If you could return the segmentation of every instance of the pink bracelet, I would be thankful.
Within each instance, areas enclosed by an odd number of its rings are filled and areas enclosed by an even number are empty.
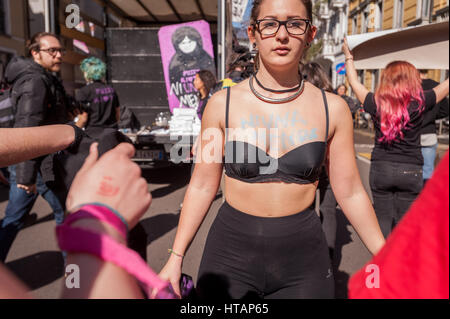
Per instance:
[[[137,253],[123,245],[106,235],[79,228],[75,228],[65,225],[56,226],[56,233],[59,245],[61,250],[71,252],[86,253],[94,255],[105,261],[111,262],[122,268],[137,279],[148,296],[151,296],[151,291],[156,288],[158,291],[156,298],[161,299],[176,299],[176,296],[168,282],[161,279],[157,275]]]
[[[82,206],[78,211],[69,215],[65,218],[64,225],[70,225],[76,221],[87,218],[96,219],[107,223],[115,228],[122,236],[126,241],[127,237],[127,227],[117,215],[110,211],[107,207],[90,204]]]

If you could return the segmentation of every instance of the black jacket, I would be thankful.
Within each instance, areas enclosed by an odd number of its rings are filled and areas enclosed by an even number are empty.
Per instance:
[[[94,81],[96,82],[90,83],[76,91],[75,99],[84,106],[82,108],[88,112],[88,120],[86,127],[94,126],[108,128],[118,128],[118,125],[116,117],[116,110],[119,106],[119,101],[117,95],[112,87],[105,84],[99,81]]]
[[[5,73],[5,78],[8,83],[12,85],[12,96],[15,103],[15,119],[14,127],[29,127],[56,124],[63,124],[67,122],[67,113],[65,107],[65,94],[64,89],[59,79],[54,76],[32,60],[21,57],[14,57],[7,66]],[[41,161],[36,159],[25,162],[16,165],[17,183],[27,185],[35,183],[37,173],[39,169]]]
[[[442,101],[436,104],[430,109],[425,112],[421,130],[420,134],[427,134],[436,133],[436,126],[435,121],[449,116],[449,103],[447,98],[444,98]],[[424,91],[432,89],[440,83],[430,79],[426,79],[422,81],[422,87]]]

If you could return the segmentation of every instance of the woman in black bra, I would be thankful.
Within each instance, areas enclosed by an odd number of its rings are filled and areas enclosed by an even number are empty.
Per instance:
[[[195,169],[185,197],[175,241],[170,251],[170,258],[159,275],[170,281],[178,294],[183,257],[201,224],[219,187],[223,167],[225,167],[225,202],[221,207],[208,235],[198,275],[197,291],[202,299],[242,298],[334,298],[334,281],[326,242],[319,218],[311,206],[314,200],[321,166],[329,153],[329,176],[337,201],[369,250],[374,254],[383,246],[384,240],[371,204],[360,180],[355,160],[351,114],[345,102],[337,96],[323,91],[304,81],[298,70],[300,60],[314,38],[317,29],[312,24],[312,3],[308,0],[255,0],[248,32],[249,38],[259,53],[255,59],[258,70],[254,76],[229,89],[220,91],[211,97],[204,113]]]

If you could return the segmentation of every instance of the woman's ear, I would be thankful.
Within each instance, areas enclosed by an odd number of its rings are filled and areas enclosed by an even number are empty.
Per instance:
[[[308,43],[312,43],[317,33],[317,27],[311,24],[310,28],[310,32],[309,30],[307,40]]]
[[[249,25],[247,29],[247,34],[249,39],[251,43],[255,43],[256,42],[255,31],[254,27],[253,25]]]

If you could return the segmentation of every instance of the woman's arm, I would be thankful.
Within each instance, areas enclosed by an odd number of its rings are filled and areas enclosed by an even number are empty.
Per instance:
[[[344,38],[344,43],[342,47],[345,56],[346,70],[347,78],[352,89],[360,103],[364,103],[364,101],[369,91],[363,84],[359,82],[353,59],[353,55],[348,46],[346,38]]]
[[[75,133],[74,128],[68,125],[52,125],[48,126],[19,128],[4,128],[0,129],[0,167],[7,166],[16,163],[18,163],[62,150],[70,146],[75,139]]]
[[[90,153],[83,165],[75,177],[69,192],[66,204],[69,211],[83,204],[95,202],[102,203],[118,211],[124,218],[131,229],[136,225],[151,203],[151,196],[148,190],[147,182],[141,176],[141,170],[135,163],[130,160],[134,154],[134,147],[127,143],[122,143],[98,159],[97,143],[93,143],[90,149]],[[62,293],[62,298],[143,298],[142,294],[135,278],[126,271],[112,263],[103,261],[93,255],[85,253],[69,253],[67,263],[77,265],[80,270],[80,287],[76,289],[69,289],[65,284]],[[32,296],[27,294],[28,288],[0,264],[0,298],[26,298]],[[71,225],[107,235],[126,246],[125,241],[113,226],[95,219],[81,219]],[[106,194],[101,190],[105,188],[114,189],[114,194]]]
[[[167,248],[171,248],[179,255],[184,255],[200,226],[209,209],[211,204],[217,193],[222,173],[223,133],[221,126],[225,113],[224,108],[225,103],[224,92],[219,92],[209,100],[202,119],[202,128],[201,133],[197,139],[198,144],[195,168],[185,196],[175,239],[173,246]],[[168,261],[160,273],[161,277],[170,281],[176,293],[180,295],[179,286],[179,279],[181,274],[182,258],[174,254],[171,254]]]
[[[449,80],[448,78],[443,82],[441,83],[437,86],[433,88],[434,91],[436,95],[436,104],[443,100],[444,98],[448,96],[449,92]]]
[[[385,241],[381,231],[371,202],[362,184],[356,162],[356,158],[354,148],[352,118],[349,110],[344,101],[340,98],[336,96],[330,96],[330,107],[331,131],[334,132],[329,143],[329,177],[331,186],[337,201],[348,219],[368,249],[372,254],[376,254],[384,244]]]

